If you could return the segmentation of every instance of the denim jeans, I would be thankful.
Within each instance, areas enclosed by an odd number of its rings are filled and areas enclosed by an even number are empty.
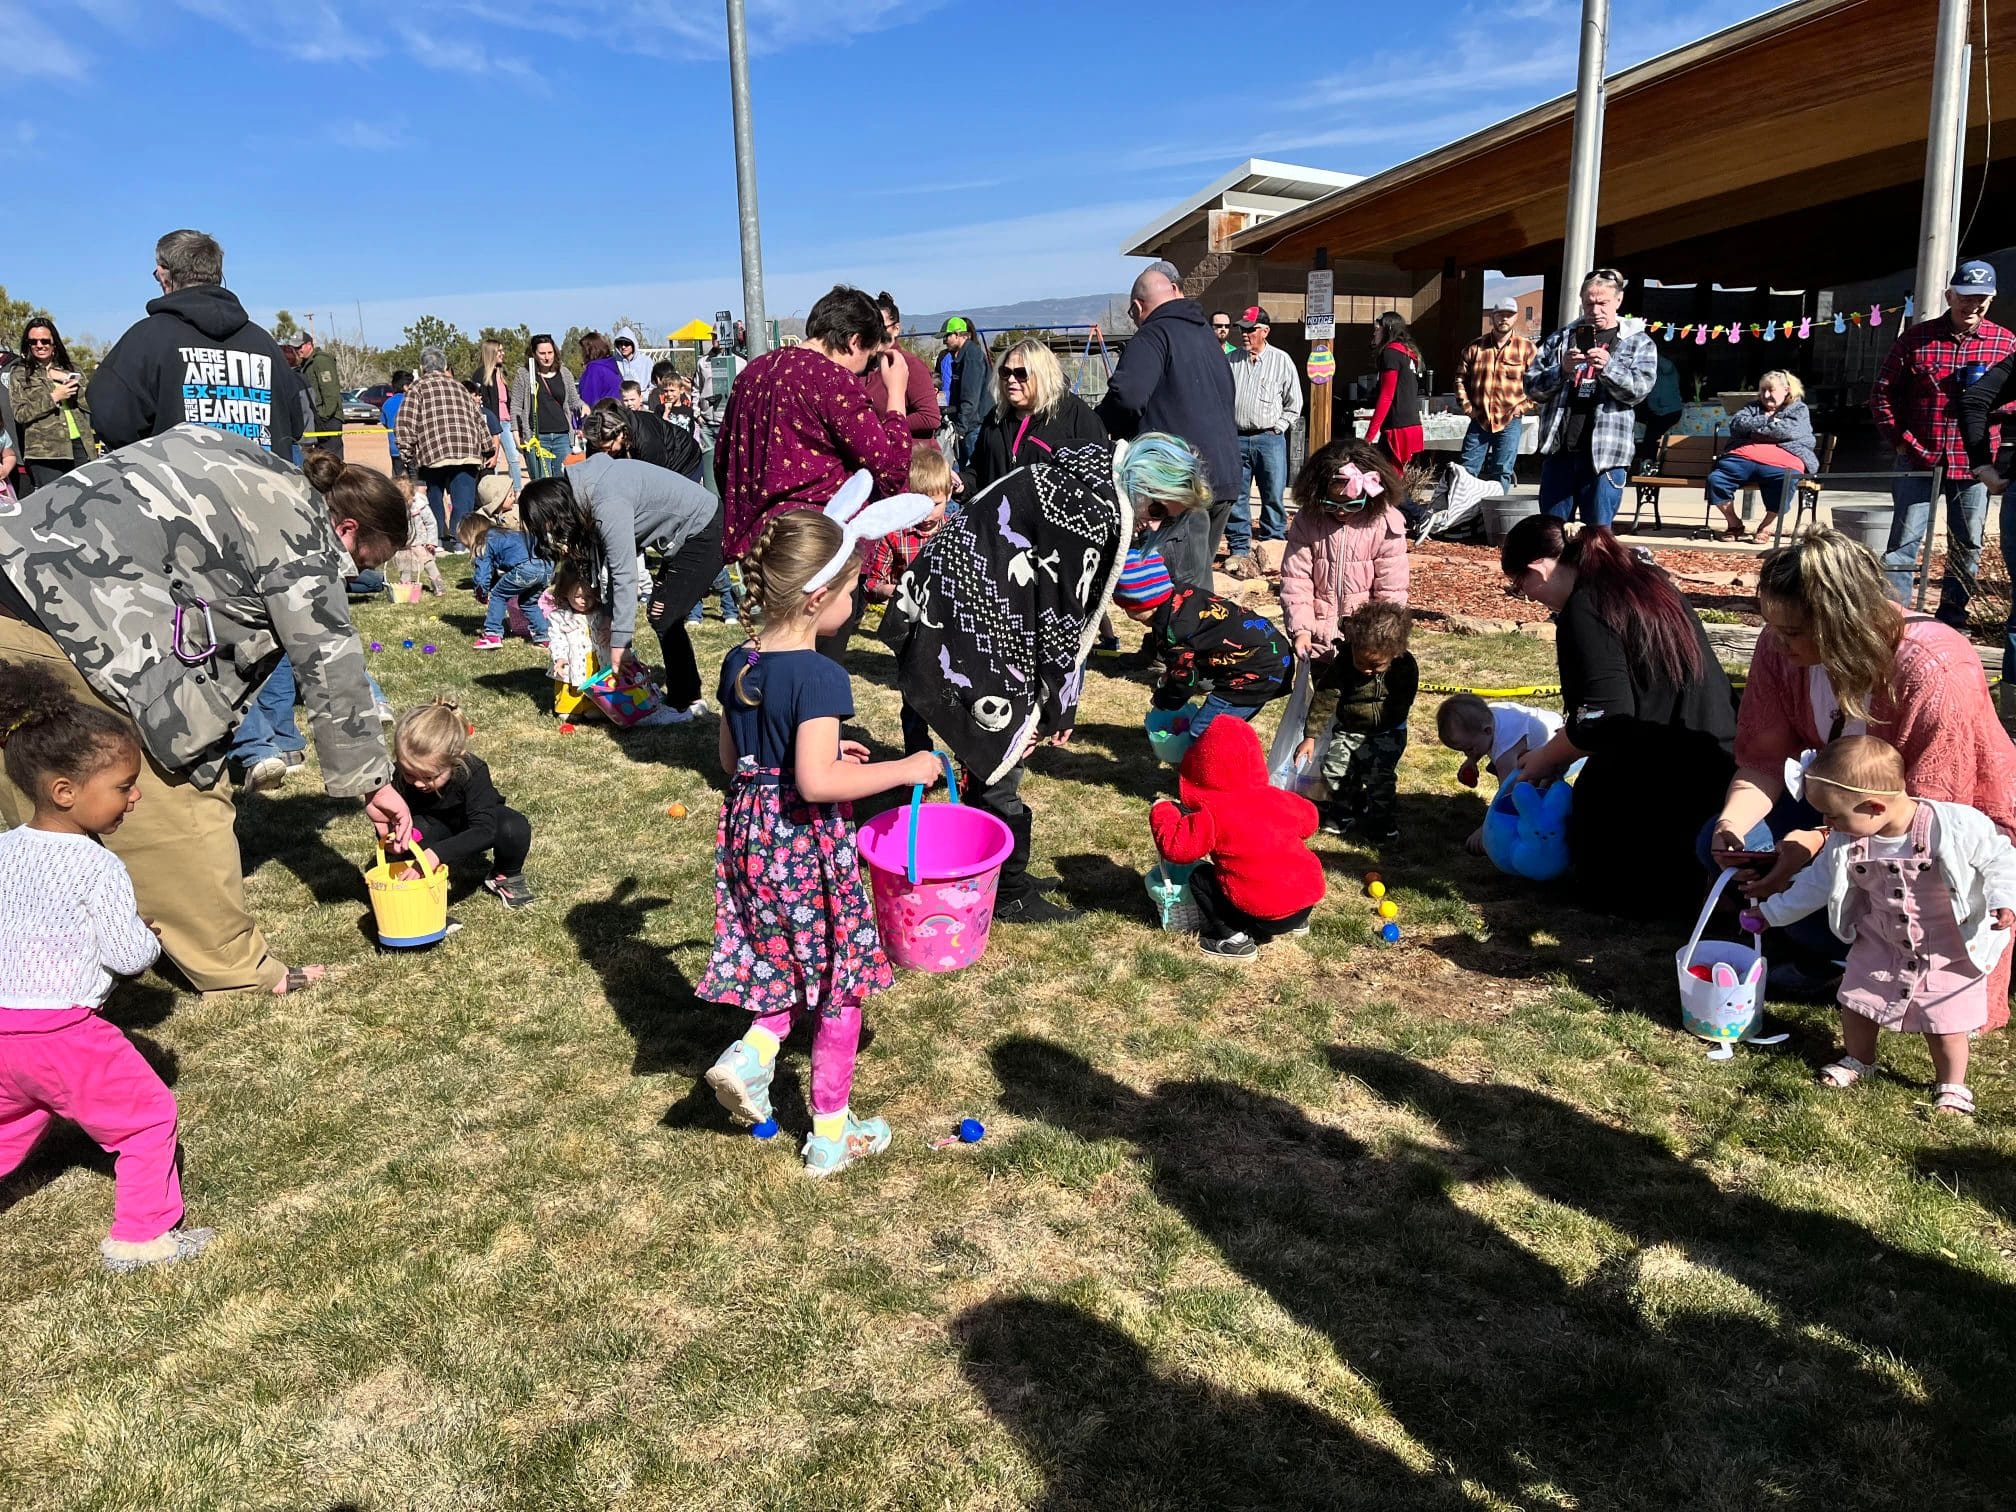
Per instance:
[[[541,559],[531,558],[496,578],[490,585],[483,633],[487,636],[501,636],[505,628],[510,603],[516,599],[535,637],[544,637],[548,631],[548,621],[537,599],[550,578],[550,565]]]
[[[723,621],[740,618],[740,596],[728,568],[723,567],[710,586],[709,591],[718,594]],[[704,595],[694,606],[687,619],[688,624],[700,624],[704,618]]]
[[[455,533],[456,527],[476,508],[478,471],[475,466],[461,465],[419,469],[419,476],[426,486],[429,506],[441,528],[441,544],[443,548],[460,549]],[[444,519],[443,510],[444,492],[449,500],[450,512]]]
[[[1965,633],[1968,605],[1978,591],[1976,573],[1985,527],[1987,500],[1986,485],[1970,478],[1948,478],[1943,481],[1947,502],[1947,560],[1936,612],[1938,620]],[[1896,600],[1908,606],[1913,600],[1917,561],[1931,523],[1932,480],[1926,475],[1904,475],[1893,481],[1894,512],[1884,564]]]
[[[1625,483],[1627,469],[1620,466],[1597,471],[1588,453],[1580,452],[1548,456],[1543,463],[1540,481],[1539,507],[1542,513],[1565,521],[1579,517],[1583,524],[1610,526],[1616,517]]]
[[[294,710],[297,697],[296,680],[290,662],[283,656],[258,692],[230,739],[230,758],[246,769],[265,758],[305,750],[306,742],[295,721]]]
[[[1462,444],[1460,464],[1465,470],[1483,481],[1496,481],[1509,491],[1515,482],[1516,466],[1524,423],[1521,417],[1513,417],[1501,431],[1489,432],[1473,417]]]
[[[1234,517],[1239,523],[1239,534],[1246,541],[1240,552],[1250,549],[1250,542],[1283,540],[1286,528],[1283,497],[1287,482],[1287,437],[1281,433],[1263,432],[1239,436],[1242,477],[1240,492],[1234,507]],[[1251,528],[1251,489],[1257,477],[1260,493],[1260,515],[1258,529]]]
[[[1208,695],[1191,719],[1189,734],[1194,744],[1214,720],[1222,715],[1251,723],[1260,711],[1257,706],[1234,706],[1217,694]]]
[[[1788,469],[1744,458],[1726,455],[1715,462],[1706,478],[1706,494],[1711,505],[1730,503],[1741,489],[1750,486],[1758,487],[1766,511],[1774,516],[1782,511],[1793,480],[1800,475]]]
[[[536,439],[544,449],[551,453],[551,457],[530,456],[527,460],[532,477],[538,479],[561,476],[563,472],[563,460],[572,450],[573,441],[571,432],[556,433],[540,433]]]
[[[522,461],[513,426],[508,418],[501,421],[500,437],[508,468],[512,488],[514,492],[522,489],[524,481]]]

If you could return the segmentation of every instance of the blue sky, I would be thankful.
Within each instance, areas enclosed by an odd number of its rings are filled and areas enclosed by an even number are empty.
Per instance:
[[[162,230],[194,224],[224,241],[228,280],[256,316],[315,310],[386,344],[416,315],[557,329],[632,314],[656,330],[741,302],[722,10],[718,0],[615,0],[566,8],[533,0],[413,0],[364,8],[313,0],[72,0],[64,8],[0,0],[20,88],[0,145],[32,210],[0,260],[0,284],[53,310],[64,329],[113,338],[151,296],[151,243]],[[836,279],[890,289],[915,312],[1122,289],[1139,265],[1118,255],[1127,236],[1249,155],[1368,174],[1572,88],[1579,0],[1285,0],[1249,9],[1261,41],[1235,41],[1222,2],[1164,0],[1153,6],[1053,0],[749,0],[766,273],[772,314],[799,312]],[[1611,66],[1638,61],[1766,8],[1757,0],[1619,1]]]

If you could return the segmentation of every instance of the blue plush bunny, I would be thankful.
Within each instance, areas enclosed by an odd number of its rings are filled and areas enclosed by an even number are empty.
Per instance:
[[[1550,881],[1564,874],[1570,866],[1566,830],[1574,789],[1568,782],[1556,781],[1541,790],[1523,780],[1500,789],[1488,813],[1482,830],[1485,852],[1502,871],[1537,881]]]

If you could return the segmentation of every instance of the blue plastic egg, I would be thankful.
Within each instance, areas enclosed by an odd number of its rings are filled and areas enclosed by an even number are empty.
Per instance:
[[[1379,931],[1379,938],[1386,943],[1397,943],[1401,936],[1400,926],[1395,922],[1386,922]]]
[[[977,1119],[969,1117],[962,1119],[958,1128],[958,1136],[961,1142],[970,1144],[981,1141],[985,1133],[984,1125]]]
[[[779,1132],[779,1126],[774,1117],[753,1125],[750,1129],[750,1133],[753,1138],[766,1141],[776,1137]]]

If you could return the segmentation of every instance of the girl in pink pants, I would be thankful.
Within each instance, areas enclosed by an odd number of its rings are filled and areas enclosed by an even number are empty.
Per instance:
[[[110,710],[80,701],[42,669],[0,662],[0,740],[8,781],[35,801],[32,820],[0,836],[0,1179],[15,1171],[56,1117],[69,1118],[116,1158],[114,1221],[101,1249],[107,1269],[122,1271],[193,1256],[213,1237],[210,1229],[181,1229],[183,1206],[176,1163],[177,1109],[171,1093],[122,1032],[97,1016],[115,976],[143,971],[158,956],[159,942],[137,912],[131,880],[123,863],[98,841],[118,828],[137,801],[142,752],[134,730]]]

